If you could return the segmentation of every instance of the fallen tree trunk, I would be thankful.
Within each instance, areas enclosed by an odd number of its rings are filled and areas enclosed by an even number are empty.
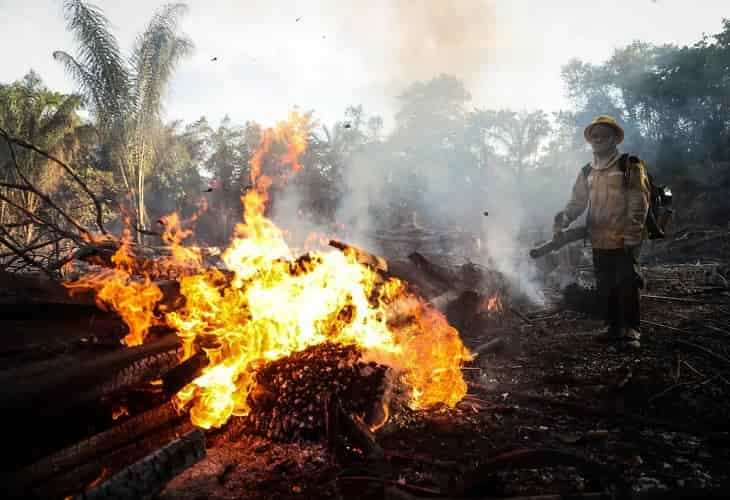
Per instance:
[[[201,430],[196,429],[189,432],[180,438],[125,469],[101,485],[76,497],[77,500],[128,499],[148,499],[153,497],[164,489],[165,485],[174,477],[187,468],[201,460],[205,455],[205,436]]]
[[[95,457],[108,453],[127,444],[156,429],[169,424],[173,421],[181,417],[170,402],[136,416],[117,426],[88,438],[55,453],[21,470],[14,474],[15,481],[22,488],[44,480],[90,461]]]

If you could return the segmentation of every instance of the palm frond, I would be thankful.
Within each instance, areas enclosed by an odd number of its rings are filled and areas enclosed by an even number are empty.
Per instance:
[[[122,115],[124,105],[127,101],[129,86],[129,75],[120,52],[118,42],[110,30],[110,23],[99,8],[79,0],[64,0],[63,8],[68,30],[72,32],[79,45],[77,57],[70,68],[67,58],[60,58],[76,79],[83,74],[83,78],[79,79],[79,83],[86,87],[86,91],[95,93],[94,100],[99,112],[118,117]],[[94,85],[89,85],[89,81],[95,81]]]
[[[52,142],[56,142],[62,138],[76,123],[78,119],[75,112],[82,106],[82,100],[81,96],[72,94],[64,97],[62,101],[52,111],[50,115],[44,120],[42,120],[39,130],[39,136],[47,138]]]
[[[88,71],[71,55],[63,51],[54,51],[53,54],[54,59],[62,64],[64,68],[78,84],[81,92],[87,103],[92,106],[92,111],[97,112],[101,115],[106,107],[104,100],[105,94],[101,84],[92,73]],[[99,118],[104,118],[100,115]]]
[[[132,100],[136,116],[137,122],[148,124],[157,119],[162,110],[162,98],[173,73],[178,63],[192,52],[193,46],[192,41],[184,35],[178,35],[177,30],[179,19],[186,12],[187,8],[185,4],[177,3],[164,6],[154,15],[147,28],[137,39],[132,53],[131,64],[134,70],[132,81],[133,83]]]

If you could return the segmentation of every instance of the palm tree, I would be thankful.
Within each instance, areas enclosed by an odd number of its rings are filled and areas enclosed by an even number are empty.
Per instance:
[[[147,220],[144,193],[145,179],[154,164],[158,150],[155,138],[160,135],[154,132],[160,126],[164,94],[178,63],[192,52],[193,45],[188,37],[178,34],[178,22],[187,9],[186,4],[178,3],[165,5],[154,14],[145,31],[137,37],[129,61],[123,59],[117,40],[111,32],[109,22],[100,9],[81,0],[66,0],[63,5],[67,27],[74,35],[79,47],[76,58],[63,51],[54,52],[54,58],[63,64],[68,72],[76,81],[87,100],[97,124],[102,153],[120,175],[127,191],[131,194],[138,226],[145,227]]]

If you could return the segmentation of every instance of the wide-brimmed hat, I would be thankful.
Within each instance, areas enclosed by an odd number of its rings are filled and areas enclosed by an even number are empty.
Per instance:
[[[619,126],[615,119],[609,116],[605,115],[600,115],[593,120],[584,130],[584,137],[587,142],[590,142],[590,130],[595,126],[601,124],[607,125],[611,127],[616,131],[617,137],[617,144],[619,144],[623,141],[624,137],[624,133],[623,129]]]

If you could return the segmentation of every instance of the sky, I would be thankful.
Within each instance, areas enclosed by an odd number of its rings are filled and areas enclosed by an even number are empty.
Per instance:
[[[167,93],[165,117],[190,122],[204,115],[215,125],[227,114],[236,124],[252,120],[268,125],[284,118],[294,106],[313,111],[326,124],[342,118],[347,106],[362,104],[366,113],[383,115],[387,125],[397,107],[397,96],[408,84],[444,73],[460,77],[472,95],[471,107],[526,109],[540,108],[551,111],[569,107],[560,78],[560,67],[573,58],[599,63],[610,57],[613,51],[636,39],[656,43],[692,44],[703,35],[720,31],[722,17],[730,17],[730,4],[725,0],[617,0],[610,2],[563,0],[317,0],[300,1],[264,0],[189,0],[189,10],[180,27],[195,43],[194,55],[181,63]],[[53,90],[72,91],[75,85],[51,55],[54,50],[74,51],[74,39],[65,30],[60,0],[0,0],[0,46],[5,48],[0,69],[0,83],[19,79],[32,67]],[[161,3],[154,0],[95,0],[111,21],[116,35],[125,54]]]

